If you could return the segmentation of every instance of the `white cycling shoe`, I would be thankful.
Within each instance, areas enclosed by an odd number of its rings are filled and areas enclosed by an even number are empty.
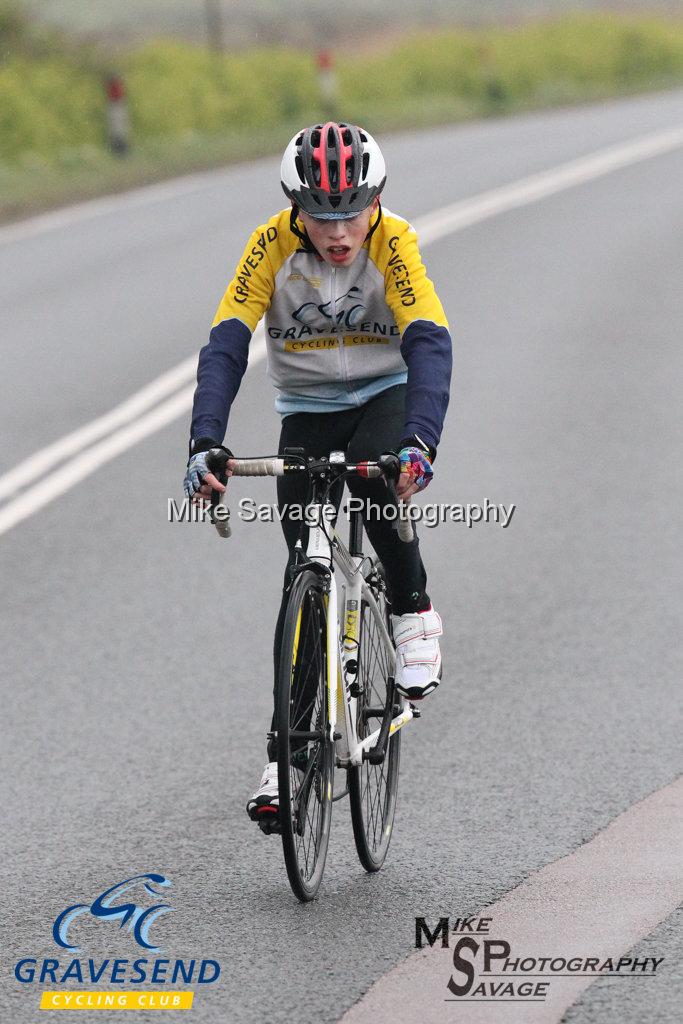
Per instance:
[[[255,821],[263,820],[277,816],[279,811],[278,767],[277,762],[270,762],[265,766],[261,782],[257,790],[248,802],[246,807],[249,817]]]
[[[396,662],[395,683],[397,691],[410,701],[420,700],[432,693],[439,684],[442,671],[441,656],[438,638],[443,633],[441,618],[431,605],[428,610],[417,613],[409,613],[399,616],[392,616],[393,631],[396,650]]]

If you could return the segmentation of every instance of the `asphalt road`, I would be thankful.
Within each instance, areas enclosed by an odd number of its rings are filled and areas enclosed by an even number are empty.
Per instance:
[[[198,987],[193,1021],[334,1022],[375,980],[413,951],[414,917],[471,914],[502,896],[538,868],[573,851],[638,800],[667,784],[681,772],[680,589],[680,398],[682,382],[680,258],[682,154],[679,149],[473,226],[430,245],[425,258],[450,319],[456,351],[452,401],[429,501],[516,503],[510,527],[446,525],[421,532],[431,594],[445,621],[443,685],[405,738],[398,812],[389,862],[379,876],[366,877],[355,856],[346,805],[336,804],[324,889],[314,905],[298,906],[287,886],[278,839],[263,837],[248,820],[243,807],[260,774],[270,701],[270,645],[284,555],[277,525],[237,524],[229,543],[202,526],[166,523],[167,498],[180,493],[189,423],[178,419],[0,538],[3,692],[0,1018],[17,1023],[36,1020],[40,987],[17,984],[11,972],[18,957],[55,957],[51,923],[63,908],[137,873],[160,870],[171,879],[174,911],[157,924],[166,955],[220,960],[221,983]],[[183,196],[75,222],[68,228],[0,245],[3,373],[0,383],[1,472],[109,408],[199,347],[248,231],[281,204],[275,159],[211,174]],[[647,132],[683,123],[683,92],[388,138],[388,207],[413,219],[456,200]],[[680,914],[643,939],[671,972],[637,995],[605,979],[588,990],[565,1019],[604,1022],[680,1019]],[[231,420],[229,442],[237,453],[275,450],[278,424],[270,385],[261,363],[246,377]],[[132,940],[110,924],[79,924],[84,956],[131,956]],[[232,494],[272,501],[272,483],[238,481]]]

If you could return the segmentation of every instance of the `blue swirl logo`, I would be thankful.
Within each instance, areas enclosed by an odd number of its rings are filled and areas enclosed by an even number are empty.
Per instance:
[[[52,928],[54,941],[63,948],[77,952],[81,950],[69,941],[69,928],[76,918],[83,915],[90,914],[96,918],[109,921],[120,921],[120,928],[126,927],[140,946],[153,952],[161,952],[160,948],[153,945],[149,939],[149,931],[152,924],[160,917],[173,909],[169,904],[159,903],[149,907],[140,906],[134,902],[116,903],[115,901],[131,890],[142,886],[147,893],[155,897],[163,895],[153,886],[170,887],[172,883],[163,874],[151,873],[133,877],[116,884],[96,897],[91,904],[76,904],[67,908],[58,915]]]

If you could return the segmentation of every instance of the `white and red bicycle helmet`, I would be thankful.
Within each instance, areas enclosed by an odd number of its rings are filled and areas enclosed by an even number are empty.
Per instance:
[[[353,217],[367,208],[380,193],[386,181],[385,163],[379,147],[373,138],[362,128],[344,123],[329,122],[310,127],[296,134],[286,148],[281,165],[281,181],[284,192],[299,209],[316,218],[333,220]]]

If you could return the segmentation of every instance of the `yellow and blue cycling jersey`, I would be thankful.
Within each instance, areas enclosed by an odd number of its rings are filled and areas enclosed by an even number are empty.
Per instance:
[[[258,323],[264,316],[269,372],[277,390],[276,407],[282,415],[305,411],[329,412],[361,405],[384,389],[406,382],[406,436],[416,433],[436,449],[439,441],[448,402],[451,367],[451,340],[444,311],[422,261],[415,231],[408,222],[384,209],[355,261],[348,267],[330,266],[310,247],[304,247],[290,225],[291,209],[284,209],[254,231],[216,313],[209,341],[200,354],[192,423],[192,437],[220,441],[225,434],[229,411],[247,366],[249,342]]]

